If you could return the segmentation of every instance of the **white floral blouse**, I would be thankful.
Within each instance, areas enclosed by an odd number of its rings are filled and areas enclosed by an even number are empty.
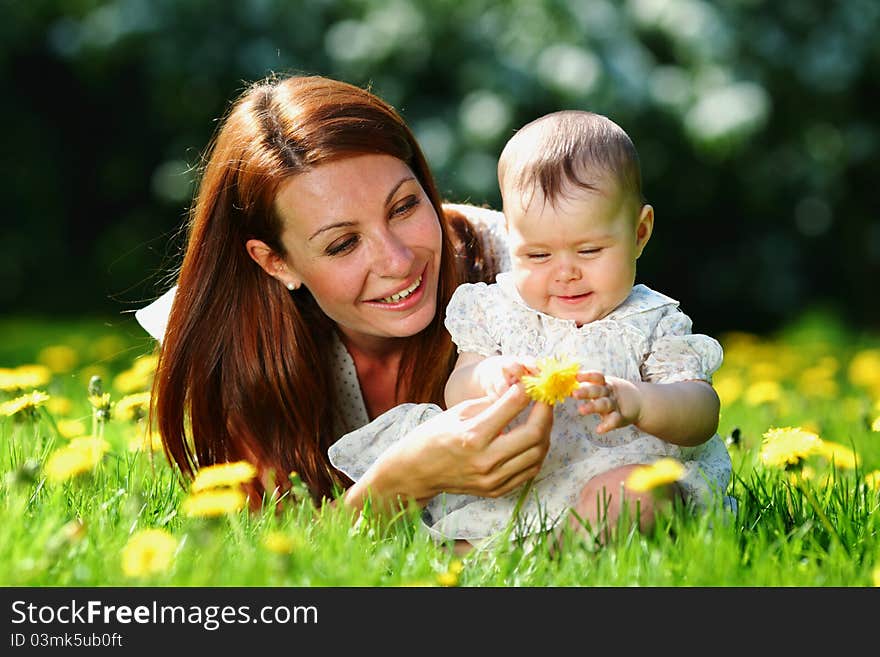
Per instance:
[[[522,300],[509,273],[501,273],[494,284],[468,284],[458,287],[447,309],[446,324],[460,352],[473,352],[488,356],[498,353],[539,357],[551,355],[576,357],[584,367],[633,381],[669,382],[710,379],[721,364],[723,355],[719,343],[709,336],[691,333],[691,319],[678,309],[678,302],[641,284],[634,286],[628,298],[606,317],[577,328],[575,321],[556,318],[531,309]],[[550,450],[519,515],[517,532],[526,534],[553,526],[573,504],[581,488],[590,478],[621,465],[650,463],[662,457],[675,457],[685,465],[686,474],[679,483],[686,496],[700,508],[716,501],[735,506],[733,499],[723,497],[731,477],[731,461],[723,440],[717,434],[699,447],[679,447],[630,426],[597,435],[598,416],[580,416],[575,399],[556,405]],[[386,449],[421,423],[440,412],[440,408],[431,404],[404,404],[386,412],[365,426],[342,437],[328,451],[333,465],[357,480]],[[425,508],[424,520],[435,537],[480,540],[499,534],[507,527],[520,491],[495,499],[445,494],[433,498]],[[528,408],[511,425],[524,422]]]

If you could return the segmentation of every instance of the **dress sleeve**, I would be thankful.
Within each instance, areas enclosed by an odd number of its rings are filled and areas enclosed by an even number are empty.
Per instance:
[[[135,313],[135,317],[139,324],[154,338],[161,343],[163,339],[168,320],[169,315],[177,287],[178,286],[174,286],[157,299],[148,305],[139,309]]]
[[[495,210],[464,204],[456,204],[444,203],[443,207],[458,211],[467,218],[478,234],[484,254],[491,263],[495,272],[509,271],[511,267],[504,214]]]
[[[459,353],[470,352],[488,356],[500,353],[501,347],[499,340],[493,335],[490,313],[492,307],[490,291],[495,287],[483,283],[461,284],[454,292],[446,309],[445,324]]]
[[[403,438],[418,425],[442,411],[438,405],[429,404],[404,403],[386,411],[367,424],[342,436],[328,448],[328,456],[332,465],[354,481],[359,480],[372,465],[390,448]]]
[[[721,365],[723,358],[723,351],[718,341],[707,335],[691,333],[692,321],[688,316],[676,309],[661,318],[654,332],[649,353],[641,365],[641,373],[644,381],[658,383],[669,383],[697,379],[711,383],[713,374]]]

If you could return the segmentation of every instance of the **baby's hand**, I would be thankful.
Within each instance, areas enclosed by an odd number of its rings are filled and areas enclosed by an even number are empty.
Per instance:
[[[578,406],[578,411],[583,415],[594,413],[600,415],[601,421],[595,430],[600,434],[632,424],[637,424],[641,413],[642,397],[640,390],[631,382],[615,377],[605,377],[601,372],[583,370],[576,375],[580,386],[572,393],[574,398],[586,401]]]
[[[478,364],[476,368],[477,379],[487,395],[491,397],[499,397],[513,385],[520,381],[521,377],[526,374],[532,374],[536,373],[534,359],[527,357],[520,357],[498,355],[488,357]]]

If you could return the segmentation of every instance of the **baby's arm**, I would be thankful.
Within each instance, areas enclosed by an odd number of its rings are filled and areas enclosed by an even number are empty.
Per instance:
[[[445,387],[445,400],[447,408],[465,400],[488,396],[499,397],[524,374],[532,371],[530,367],[517,358],[498,354],[488,357],[481,354],[470,352],[459,353],[457,361]]]
[[[598,413],[602,419],[596,430],[599,434],[631,424],[646,432],[671,443],[683,446],[695,446],[703,443],[715,434],[719,423],[720,403],[718,396],[711,384],[701,380],[696,380],[666,383],[633,382],[614,377],[605,377],[600,371],[585,371],[576,375],[580,384],[573,394],[575,398],[586,401],[578,407],[581,414]]]

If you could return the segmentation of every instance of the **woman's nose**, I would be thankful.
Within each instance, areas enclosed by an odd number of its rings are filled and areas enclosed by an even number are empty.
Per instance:
[[[382,235],[377,246],[374,260],[376,270],[381,276],[400,278],[405,277],[411,273],[412,264],[414,260],[414,253],[407,245],[390,231]]]

